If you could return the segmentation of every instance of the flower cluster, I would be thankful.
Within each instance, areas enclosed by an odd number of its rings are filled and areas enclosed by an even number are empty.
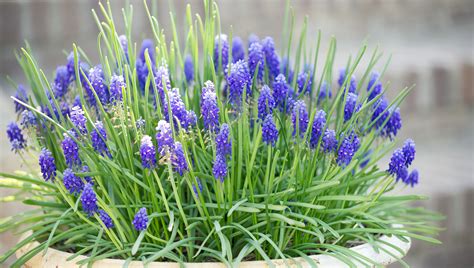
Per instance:
[[[403,147],[395,150],[390,160],[388,171],[389,174],[397,176],[396,177],[397,182],[400,180],[409,185],[413,186],[418,183],[418,171],[414,169],[410,175],[408,169],[411,164],[415,158],[416,149],[415,148],[415,144],[412,139],[407,139],[405,142]]]

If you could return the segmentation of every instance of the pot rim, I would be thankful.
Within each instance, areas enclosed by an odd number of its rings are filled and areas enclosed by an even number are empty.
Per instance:
[[[349,248],[352,251],[372,260],[378,264],[384,266],[395,262],[406,255],[411,246],[411,239],[408,237],[404,237],[408,241],[403,241],[396,236],[392,236],[383,235],[378,239],[385,243],[375,242],[380,249],[377,253],[369,242]],[[25,263],[25,267],[63,267],[68,268],[79,267],[76,262],[88,257],[80,255],[70,261],[66,260],[73,254],[65,252],[49,247],[44,255],[43,250]],[[321,267],[348,267],[345,263],[331,255],[318,254],[307,256],[312,259]],[[270,261],[277,267],[285,267],[289,266],[294,267],[300,266],[305,267],[311,267],[302,256],[286,260],[280,259],[274,259]],[[103,259],[94,262],[92,267],[106,267],[108,268],[123,267],[126,260],[120,259]],[[225,264],[217,262],[201,262],[197,263],[184,263],[185,267],[196,268],[217,268],[226,267]],[[239,267],[244,268],[269,267],[268,262],[264,261],[244,261],[239,263]],[[150,268],[180,267],[180,263],[170,262],[152,262],[146,266]],[[16,256],[19,257],[25,254],[33,248],[39,245],[38,241],[34,241],[25,245],[16,252]],[[128,266],[129,268],[144,267],[142,261],[131,261]],[[31,230],[21,236],[20,241],[32,234]],[[389,244],[399,248],[401,252],[390,246]],[[360,262],[358,266],[363,264]]]

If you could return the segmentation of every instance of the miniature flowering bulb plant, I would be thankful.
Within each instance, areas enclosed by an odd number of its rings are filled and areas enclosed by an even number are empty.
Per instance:
[[[402,125],[399,107],[411,89],[405,88],[394,98],[388,99],[383,81],[384,66],[379,75],[374,69],[382,55],[376,49],[369,58],[367,66],[361,66],[367,47],[363,47],[340,71],[333,65],[337,44],[332,38],[326,55],[321,54],[319,33],[315,47],[305,52],[308,35],[305,22],[297,47],[292,47],[294,17],[288,5],[284,17],[283,41],[279,52],[273,38],[250,36],[247,43],[241,38],[220,32],[219,12],[215,3],[204,0],[204,15],[191,16],[191,7],[187,6],[187,30],[182,41],[178,36],[173,15],[171,40],[164,34],[157,19],[147,11],[154,38],[138,41],[131,39],[132,6],[123,9],[125,35],[117,34],[109,4],[100,6],[102,20],[93,12],[100,32],[97,44],[99,58],[91,59],[76,45],[50,78],[42,71],[29,48],[19,50],[18,59],[27,81],[12,98],[18,116],[6,129],[12,148],[26,163],[27,170],[10,174],[1,173],[0,187],[17,189],[18,193],[1,201],[19,200],[33,209],[2,220],[0,231],[15,230],[25,236],[0,258],[0,264],[28,243],[37,243],[12,264],[18,266],[51,248],[73,254],[69,259],[83,265],[110,258],[147,263],[162,261],[181,263],[202,262],[219,262],[229,266],[237,266],[244,261],[302,258],[312,266],[317,262],[308,256],[318,254],[329,255],[348,265],[379,265],[375,261],[351,250],[351,246],[367,243],[377,251],[388,251],[382,247],[381,236],[396,237],[406,243],[410,238],[439,243],[434,237],[439,230],[433,223],[440,215],[407,204],[425,197],[413,195],[397,195],[397,189],[418,184],[415,141],[408,139],[398,148],[397,135]],[[390,159],[388,166],[379,163],[386,154]],[[396,251],[402,251],[396,244],[387,244]],[[400,255],[390,253],[403,264]]]

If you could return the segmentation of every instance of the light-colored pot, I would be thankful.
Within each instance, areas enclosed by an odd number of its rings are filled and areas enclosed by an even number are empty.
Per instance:
[[[403,254],[384,243],[378,243],[378,247],[385,249],[376,252],[371,245],[367,244],[358,245],[349,249],[372,260],[380,266],[384,266],[393,263],[398,259],[393,256],[400,258],[406,255],[411,245],[411,241],[408,237],[408,242],[403,241],[394,236],[390,237],[383,235],[380,239],[388,244],[395,246],[402,250]],[[53,248],[48,248],[45,255],[41,252],[26,262],[25,267],[30,268],[75,268],[80,266],[75,263],[87,257],[81,255],[70,261],[66,259],[73,254],[60,251]],[[347,267],[347,264],[332,256],[328,255],[313,255],[309,257],[315,261],[319,267],[337,268],[342,267]],[[286,261],[279,259],[273,260],[275,267],[312,267],[302,258],[294,258]],[[92,267],[107,268],[122,268],[126,260],[116,259],[104,259],[94,262]],[[226,267],[224,264],[215,262],[209,262],[205,263],[185,263],[185,267],[196,268],[222,268]],[[267,261],[249,261],[240,263],[239,267],[246,268],[269,267]],[[177,263],[167,262],[153,262],[146,266],[149,268],[177,268],[181,266]],[[15,253],[18,258],[40,244],[37,241],[24,246]],[[143,263],[139,261],[131,261],[128,267],[133,268],[144,267]],[[361,263],[360,267],[365,267]],[[390,252],[389,255],[386,251]]]

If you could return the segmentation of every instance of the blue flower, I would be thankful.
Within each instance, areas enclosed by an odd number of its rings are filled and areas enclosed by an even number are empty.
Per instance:
[[[52,154],[48,149],[44,148],[43,148],[39,156],[39,164],[41,171],[43,177],[45,181],[49,180],[54,181],[56,174],[56,167],[55,160]]]
[[[323,101],[330,99],[332,97],[332,93],[329,87],[327,82],[325,81],[323,82],[322,82],[319,95],[318,96],[318,104],[319,104]]]
[[[197,188],[195,184],[193,184],[193,190],[195,194],[196,198],[198,198],[199,194],[198,196],[198,191],[201,192],[203,191],[203,186],[200,179],[196,177],[197,184]]]
[[[52,112],[49,108],[48,105],[44,105],[43,104],[42,109],[44,113],[45,114],[52,119],[56,119],[60,120],[60,112],[62,116],[65,117],[69,116],[70,112],[69,106],[68,105],[65,101],[61,101],[59,104],[59,111],[57,108],[56,104],[55,104],[53,99],[49,99],[50,104],[53,109]],[[53,115],[54,113],[54,117]]]
[[[264,61],[264,57],[263,48],[261,44],[256,42],[251,44],[249,48],[248,61],[248,65],[252,79],[256,76],[258,81],[262,81],[263,77]],[[257,68],[258,66],[258,72],[256,75]]]
[[[323,130],[326,124],[326,114],[323,110],[319,110],[316,114],[313,121],[312,130],[309,144],[310,148],[314,149],[318,146],[319,140],[323,133]]]
[[[89,167],[87,165],[83,165],[81,169],[81,173],[89,173],[90,171]],[[83,178],[86,182],[91,184],[94,185],[94,183],[91,177],[89,176],[83,176]]]
[[[343,167],[349,165],[360,146],[360,143],[359,139],[356,134],[352,133],[351,134],[346,136],[342,142],[341,146],[339,148],[338,152],[337,161],[338,165],[343,166]]]
[[[16,92],[14,96],[15,98],[24,103],[28,103],[29,99],[26,90],[23,85],[19,84]],[[24,111],[27,108],[21,104],[15,100],[14,99],[15,111],[17,113]]]
[[[188,170],[188,166],[182,145],[180,142],[175,142],[174,146],[173,155],[172,161],[171,161],[176,171],[182,176],[184,172]]]
[[[265,119],[267,115],[272,114],[273,110],[275,106],[275,101],[271,92],[270,88],[266,85],[264,85],[261,90],[260,95],[258,99],[257,110],[258,108],[258,118],[262,120],[264,120]]]
[[[201,114],[203,118],[204,128],[211,131],[217,131],[219,124],[219,110],[216,93],[214,91],[214,85],[211,81],[207,81],[204,85],[205,85],[202,90],[201,101]]]
[[[232,62],[234,63],[238,61],[239,60],[244,60],[245,58],[245,51],[243,42],[241,38],[239,37],[234,37],[232,41]]]
[[[160,120],[156,129],[157,133],[156,132],[156,137],[158,148],[158,152],[159,152],[161,156],[165,156],[169,151],[173,149],[174,145],[174,141],[173,139],[171,127],[169,123],[163,120]]]
[[[273,84],[273,97],[277,106],[280,108],[280,111],[284,111],[288,96],[289,88],[288,84],[287,84],[285,76],[283,74],[279,74],[275,79],[274,83]]]
[[[122,88],[123,88],[127,87],[124,81],[124,77],[121,75],[112,75],[110,82],[109,88],[110,92],[110,102],[113,102],[122,101],[123,98],[122,93]]]
[[[417,170],[415,169],[409,174],[407,178],[404,182],[408,185],[411,185],[411,187],[414,187],[414,185],[418,184],[419,176],[419,174]]]
[[[392,108],[388,111],[390,111],[390,117],[383,130],[382,134],[387,137],[391,138],[391,139],[397,135],[402,126],[402,121],[400,112],[399,108]]]
[[[185,127],[186,125],[187,118],[188,114],[184,103],[182,99],[179,90],[180,89],[174,88],[168,92],[169,102],[169,106],[171,109],[172,113],[172,117],[175,123],[179,122],[182,127]],[[167,112],[168,109],[165,109],[165,114],[164,112],[165,119],[169,120],[169,115]],[[168,107],[168,102],[164,102],[164,107]],[[175,127],[177,127],[177,124],[175,124]]]
[[[24,129],[25,128],[36,126],[37,122],[36,115],[35,117],[34,113],[28,110],[24,110],[21,114],[21,119],[20,123]]]
[[[401,179],[403,181],[405,181],[407,177],[408,173],[406,163],[406,159],[402,149],[396,149],[393,154],[390,160],[389,167],[387,171],[392,175],[396,175],[396,179],[397,181]]]
[[[165,89],[170,92],[171,88],[171,84],[167,67],[163,66],[161,66],[156,70],[155,75],[155,79],[156,89],[158,93],[160,99],[163,112],[166,116],[168,114],[167,110],[168,108],[165,93]],[[151,94],[155,94],[155,90],[151,90]]]
[[[86,124],[87,120],[85,116],[84,117],[84,112],[79,106],[75,106],[72,109],[71,113],[70,111],[70,119],[72,123],[79,131],[79,133],[84,134],[87,132]]]
[[[119,41],[122,49],[125,55],[127,62],[129,57],[128,52],[128,41],[126,36],[124,35],[120,35],[119,37]]]
[[[342,87],[346,79],[347,73],[346,75],[346,70],[347,69],[343,68],[341,70],[340,68],[339,74],[338,83],[340,87]],[[356,79],[355,81],[355,76],[351,76],[351,78],[349,82],[348,81],[349,87],[349,93],[355,93],[357,88]],[[347,88],[347,84],[344,88],[344,95],[345,93],[345,89]]]
[[[194,66],[193,61],[191,55],[187,55],[185,58],[184,65],[184,72],[187,83],[189,83],[193,81],[194,79]]]
[[[334,152],[335,152],[337,148],[338,142],[336,138],[336,135],[334,130],[326,129],[326,130],[322,139],[322,150],[327,153]]]
[[[299,100],[294,103],[294,105],[292,114],[293,134],[291,135],[295,136],[298,128],[298,132],[301,137],[303,137],[308,127],[309,120],[306,105],[303,100]]]
[[[278,130],[274,122],[272,114],[268,114],[265,118],[262,124],[262,140],[269,145],[275,146],[275,144],[278,139]]]
[[[311,68],[307,65],[299,74],[297,78],[297,81],[298,93],[308,94],[311,93],[312,87],[313,77]]]
[[[375,72],[373,72],[370,77],[369,83],[368,84],[367,91],[370,92],[368,97],[368,101],[372,100],[380,94],[382,93],[383,89],[382,84],[379,80],[379,74]]]
[[[259,37],[258,36],[254,34],[250,34],[248,37],[248,49],[250,50],[251,45],[255,43],[259,43],[260,41]]]
[[[358,96],[356,94],[352,93],[348,93],[346,98],[346,102],[344,108],[344,121],[347,121],[351,119],[353,115],[358,109],[357,104],[357,100]]]
[[[414,141],[411,139],[407,139],[404,144],[403,148],[402,148],[406,161],[406,165],[407,167],[410,166],[415,158],[416,150]]]
[[[107,229],[113,228],[114,226],[113,222],[111,218],[104,210],[100,209],[98,210],[99,216],[100,218],[103,223]]]
[[[144,63],[146,60],[145,53],[147,51],[151,61],[152,65],[154,65],[155,61],[155,54],[154,56],[155,51],[155,47],[153,41],[150,39],[145,39],[142,41],[141,48],[139,54],[139,59],[143,61]]]
[[[92,145],[96,152],[97,152],[103,156],[111,156],[108,148],[106,142],[107,138],[107,134],[102,122],[99,122],[99,121],[95,123],[95,127],[91,132],[91,137]]]
[[[83,190],[81,197],[81,201],[84,212],[85,212],[90,216],[92,216],[98,210],[97,201],[97,197],[93,189],[93,188],[92,184],[88,183],[86,183]]]
[[[387,109],[388,105],[387,101],[382,95],[382,98],[378,99],[374,104],[372,109],[373,111],[371,119],[372,122],[375,122],[374,125],[377,129],[381,129],[384,125],[385,120],[386,120],[389,115],[389,113]]]
[[[216,156],[216,158],[213,165],[213,175],[214,177],[222,182],[224,182],[224,180],[227,175],[227,166],[226,159],[224,155],[218,153]]]
[[[247,65],[245,61],[240,60],[235,63],[231,64],[230,69],[227,73],[228,73],[227,78],[227,83],[229,87],[229,94],[230,102],[235,105],[238,106],[242,103],[242,95],[245,88],[247,95],[251,95],[251,79]]]
[[[142,162],[142,166],[145,168],[152,169],[156,166],[156,155],[155,148],[151,140],[151,136],[145,135],[141,140],[140,150],[140,154]]]
[[[232,142],[230,138],[230,129],[229,127],[225,122],[221,127],[220,131],[217,135],[215,141],[216,139],[216,148],[217,154],[220,154],[224,156],[231,155],[232,151]]]
[[[63,183],[65,187],[69,192],[70,194],[74,194],[75,195],[81,193],[84,187],[84,184],[80,177],[76,176],[72,169],[68,168],[63,172]]]
[[[11,122],[7,127],[7,135],[11,144],[12,150],[13,151],[17,152],[23,149],[27,146],[26,140],[23,135],[21,130],[17,124],[13,122]]]
[[[89,74],[89,78],[92,86],[96,93],[98,98],[103,105],[108,104],[110,99],[109,95],[109,91],[104,78],[102,68],[100,65],[98,65],[90,69]]]
[[[64,96],[67,92],[69,85],[70,81],[70,77],[67,66],[63,65],[57,66],[55,78],[53,84],[53,91],[56,98],[60,98]]]
[[[188,110],[186,114],[186,120],[182,123],[182,127],[185,129],[195,126],[197,122],[197,116],[194,111],[190,110]]]
[[[281,68],[281,72],[287,79],[290,84],[293,80],[294,76],[294,72],[290,65],[290,63],[287,57],[285,57],[282,59]]]
[[[74,132],[70,131],[68,132],[69,134],[64,133],[64,138],[61,145],[62,147],[66,162],[66,163],[70,168],[81,165],[81,160],[79,157],[79,148],[76,142],[68,135],[70,135],[75,136]]]
[[[149,219],[148,218],[147,211],[145,207],[142,207],[135,215],[133,220],[132,223],[134,227],[137,231],[142,231],[147,229]]]
[[[271,76],[272,77],[276,77],[280,72],[280,60],[278,55],[275,49],[275,45],[272,37],[267,37],[262,40],[262,45],[265,59],[265,63],[268,69]]]
[[[227,35],[223,34],[215,36],[214,51],[214,59],[213,57],[215,69],[216,73],[219,69],[219,66],[222,66],[222,70],[225,70],[227,65],[228,65],[229,55],[229,46],[227,38]]]

